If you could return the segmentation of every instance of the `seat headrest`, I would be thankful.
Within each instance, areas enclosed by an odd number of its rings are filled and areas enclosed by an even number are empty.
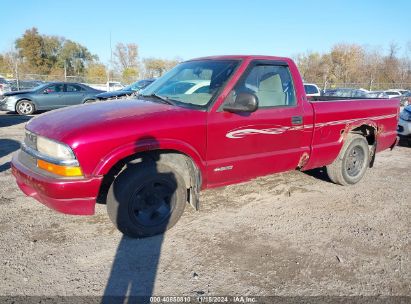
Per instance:
[[[278,74],[275,74],[271,75],[265,75],[269,77],[267,77],[259,82],[259,90],[262,91],[274,91],[281,92],[283,91],[281,79],[279,75]]]

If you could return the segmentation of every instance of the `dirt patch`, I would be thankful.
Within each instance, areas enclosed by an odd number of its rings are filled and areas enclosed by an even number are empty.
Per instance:
[[[321,170],[306,172],[292,172],[262,177],[250,182],[201,192],[201,212],[195,212],[188,206],[180,222],[164,235],[142,240],[134,240],[123,237],[112,225],[103,205],[96,205],[96,215],[83,217],[58,214],[22,194],[16,186],[8,165],[18,141],[22,140],[25,120],[1,115],[0,139],[7,143],[0,157],[0,251],[1,295],[136,295],[297,295],[411,295],[411,191],[409,175],[411,171],[411,148],[401,147],[378,154],[375,165],[358,185],[347,187],[338,186],[329,182]]]

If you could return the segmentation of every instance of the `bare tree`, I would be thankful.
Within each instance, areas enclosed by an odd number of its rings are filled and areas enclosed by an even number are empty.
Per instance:
[[[138,67],[138,48],[137,44],[131,43],[128,44],[118,43],[115,48],[114,54],[114,60],[117,67],[120,71],[131,68],[137,69]]]

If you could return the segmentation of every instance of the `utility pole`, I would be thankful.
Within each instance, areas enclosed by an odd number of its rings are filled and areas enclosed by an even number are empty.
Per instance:
[[[108,78],[108,82],[110,82],[110,75],[112,68],[113,55],[112,48],[112,43],[111,30],[110,32],[109,40],[110,42],[110,58],[109,69]],[[109,89],[110,88],[107,88],[107,92]],[[108,87],[108,84],[107,85]]]
[[[18,60],[16,55],[15,60],[15,66],[16,82],[18,92],[20,90],[19,79],[18,64]]]
[[[64,77],[66,83],[67,81],[67,70],[66,59],[64,62]]]

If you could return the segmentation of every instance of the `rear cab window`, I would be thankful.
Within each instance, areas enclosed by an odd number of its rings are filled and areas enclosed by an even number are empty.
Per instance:
[[[304,85],[305,93],[308,94],[318,94],[319,92],[316,86],[312,85]]]

